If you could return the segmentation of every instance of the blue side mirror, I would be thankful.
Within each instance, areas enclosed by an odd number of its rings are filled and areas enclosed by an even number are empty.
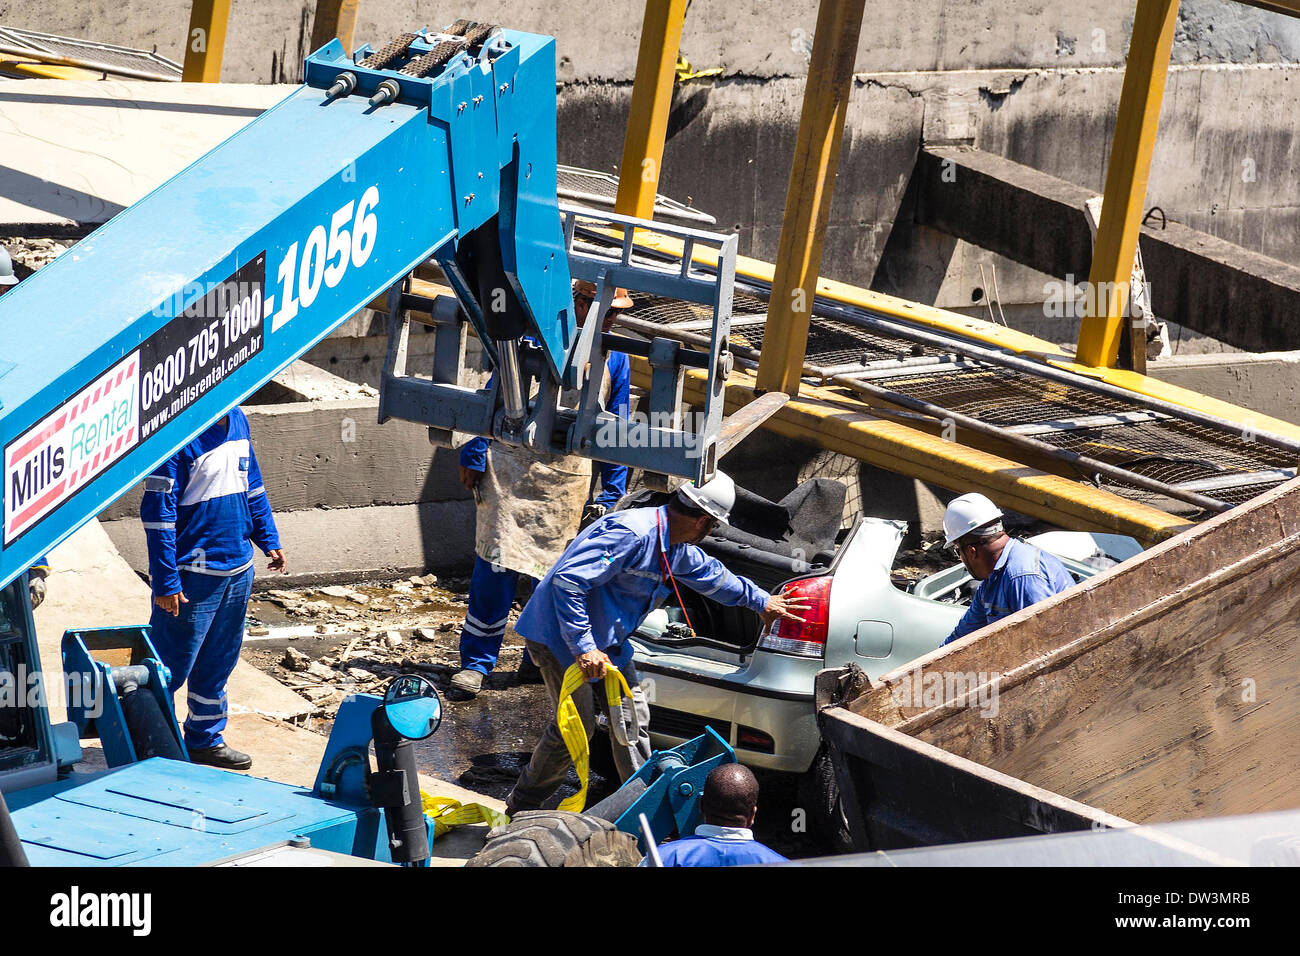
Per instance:
[[[386,721],[398,735],[409,740],[424,740],[437,730],[441,720],[441,702],[436,689],[430,681],[422,676],[409,674],[397,677],[390,683],[384,695],[382,708]]]

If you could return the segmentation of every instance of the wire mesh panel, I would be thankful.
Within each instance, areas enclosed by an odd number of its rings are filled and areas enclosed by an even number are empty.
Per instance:
[[[1052,443],[1170,484],[1176,484],[1291,467],[1296,463],[1285,452],[1189,422],[1170,420],[1062,432],[1051,436]]]
[[[153,52],[137,50],[103,43],[14,28],[0,27],[0,47],[14,54],[26,54],[35,59],[58,58],[85,63],[89,69],[97,65],[109,71],[161,80],[178,80],[181,75],[181,65]]]
[[[951,371],[892,378],[886,383],[890,389],[981,420],[993,425],[1008,426],[1075,418],[1091,415],[1137,410],[1139,405],[1086,391],[1010,369],[987,365],[955,374]],[[1051,437],[1039,435],[1039,439],[1051,441]]]
[[[1271,470],[1293,468],[1297,462],[1288,453],[1251,439],[1248,434],[1237,435],[1190,422],[1172,419],[1124,422],[1081,428],[1062,428],[1033,436],[1038,440],[1170,485],[1221,478],[1225,485],[1204,493],[1232,504],[1263,492],[1281,482],[1250,483],[1248,477]],[[974,370],[891,378],[886,385],[890,389],[997,426],[1011,426],[1082,418],[1093,415],[1138,411],[1142,407],[1138,401],[1128,402],[1014,370],[988,366]],[[1118,494],[1149,500],[1152,493],[1112,481]],[[1233,475],[1243,476],[1243,485],[1232,486]]]
[[[1283,479],[1260,481],[1260,473],[1295,471],[1295,456],[1249,437],[1179,419],[1162,417],[1076,427],[1089,417],[1141,412],[1144,407],[1139,395],[1129,400],[1042,377],[1024,371],[970,359],[967,367],[927,371],[927,365],[874,381],[879,386],[1001,428],[1055,422],[1063,425],[1034,433],[1034,438],[1060,449],[1076,452],[1170,486],[1212,480],[1206,495],[1233,505],[1276,487]],[[821,369],[846,366],[915,358],[951,356],[952,351],[814,313],[810,323],[804,364]],[[761,351],[765,325],[744,321],[746,317],[767,317],[767,297],[752,289],[736,288],[731,343]],[[667,327],[682,326],[707,318],[704,309],[685,303],[634,293],[632,316]],[[1186,507],[1152,492],[1111,479],[1080,474],[1079,478],[1131,499],[1157,503],[1161,507]]]
[[[617,176],[598,171],[560,165],[557,169],[557,189],[560,197],[581,204],[612,211],[616,200],[619,181]],[[660,194],[655,196],[654,219],[666,219],[705,225],[716,225],[715,218],[687,204]]]

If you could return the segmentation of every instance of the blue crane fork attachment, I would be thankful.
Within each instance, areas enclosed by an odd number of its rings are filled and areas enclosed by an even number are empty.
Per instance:
[[[705,733],[670,750],[656,751],[616,792],[583,812],[610,821],[618,830],[636,836],[642,854],[650,853],[650,848],[641,822],[643,817],[654,839],[661,841],[673,835],[690,836],[702,819],[701,800],[709,773],[719,766],[737,762],[734,751],[711,727],[705,727]]]
[[[425,423],[440,443],[457,431],[530,446],[542,454],[578,454],[696,480],[709,478],[726,443],[722,414],[736,237],[557,207],[556,193],[555,51],[553,38],[459,22],[448,28],[403,34],[377,51],[366,44],[349,57],[336,40],[308,57],[305,85],[0,299],[0,445],[4,454],[0,587],[362,307],[389,292],[390,343],[381,393],[380,421],[395,417]],[[695,302],[712,316],[709,353],[597,334],[598,324],[576,325],[570,281],[573,275],[597,284],[597,311],[621,287]],[[432,369],[407,369],[411,271],[432,259],[441,265],[464,314],[438,331]],[[655,369],[646,421],[618,430],[599,400],[603,353],[609,344],[641,352]],[[497,373],[485,390],[459,387],[461,321],[471,323]],[[682,374],[688,366],[708,370],[709,398],[695,428],[685,427],[678,414]],[[633,238],[642,228],[669,234],[685,246],[681,261],[651,261],[634,255]]]

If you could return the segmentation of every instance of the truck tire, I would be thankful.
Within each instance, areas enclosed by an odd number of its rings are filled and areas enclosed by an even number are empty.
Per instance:
[[[824,742],[819,749],[809,769],[798,778],[797,797],[799,805],[807,811],[809,835],[819,842],[827,852],[839,854],[851,852],[855,849],[842,807],[839,788],[834,769],[827,746]]]
[[[473,867],[635,867],[642,858],[635,837],[615,829],[612,823],[589,815],[555,810],[519,812],[508,825],[490,830],[485,846],[466,865]]]

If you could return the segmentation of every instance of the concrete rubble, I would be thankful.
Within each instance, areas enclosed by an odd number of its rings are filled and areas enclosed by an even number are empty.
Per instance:
[[[412,576],[386,585],[332,585],[299,589],[271,589],[255,593],[250,609],[248,635],[244,656],[312,704],[308,727],[318,720],[332,720],[344,698],[355,693],[380,693],[392,677],[402,673],[421,672],[441,687],[459,666],[458,633],[467,609],[466,597],[446,588],[434,574]],[[274,650],[260,650],[258,641],[269,641]],[[280,642],[293,642],[280,648]],[[283,617],[283,624],[272,621]]]

